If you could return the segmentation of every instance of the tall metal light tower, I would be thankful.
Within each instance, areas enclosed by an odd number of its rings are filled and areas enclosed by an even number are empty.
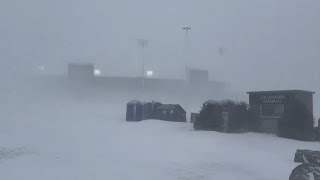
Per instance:
[[[138,44],[140,47],[142,51],[142,70],[141,68],[142,72],[142,87],[144,90],[145,82],[145,56],[144,51],[147,46],[148,46],[149,42],[148,40],[144,39],[138,39]]]
[[[188,80],[188,68],[189,70],[188,66],[190,53],[189,35],[189,31],[191,30],[191,27],[183,27],[183,31],[184,29],[186,33],[185,42],[185,66],[186,76],[186,80]]]

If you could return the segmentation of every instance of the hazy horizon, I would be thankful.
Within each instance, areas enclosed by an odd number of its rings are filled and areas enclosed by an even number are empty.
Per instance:
[[[16,74],[33,71],[38,66],[45,66],[48,73],[56,74],[64,73],[68,62],[91,62],[106,75],[114,75],[137,76],[142,72],[137,39],[142,38],[149,40],[149,45],[145,50],[146,63],[147,69],[153,69],[156,77],[171,78],[184,78],[185,58],[185,33],[181,27],[191,26],[190,36],[191,48],[189,66],[202,69],[208,69],[212,80],[227,82],[241,89],[302,89],[318,91],[320,87],[318,81],[320,74],[318,68],[320,64],[320,36],[316,33],[320,32],[319,10],[320,2],[315,0],[304,1],[298,0],[279,0],[260,1],[246,0],[242,1],[228,0],[205,0],[201,1],[183,0],[171,0],[155,1],[139,0],[135,1],[123,0],[115,0],[103,1],[99,0],[87,1],[66,0],[48,1],[34,0],[30,1],[8,0],[1,0],[0,5],[0,33],[2,37],[0,44],[0,53],[2,72],[14,67],[11,71]],[[224,49],[223,53],[219,52],[220,48]]]
[[[0,178],[6,180],[89,180],[128,180],[206,180],[210,179],[229,180],[235,179],[256,180],[274,180],[293,179],[303,177],[318,178],[320,165],[300,162],[319,162],[317,152],[320,148],[320,20],[320,0],[103,0],[0,0]],[[312,101],[310,93],[283,92],[259,93],[249,96],[249,91],[274,91],[278,90],[304,90],[316,92]],[[209,83],[207,73],[186,73],[187,68],[209,70]],[[143,57],[139,39],[148,41]],[[92,66],[68,66],[69,63],[79,63],[94,64],[94,70]],[[92,77],[98,69],[105,76],[117,78]],[[191,27],[187,42],[184,27]],[[145,68],[141,65],[145,56]],[[127,103],[136,100],[142,103]],[[310,173],[309,169],[316,170]]]

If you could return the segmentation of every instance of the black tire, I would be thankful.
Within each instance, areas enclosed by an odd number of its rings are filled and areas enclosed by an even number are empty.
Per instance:
[[[289,178],[289,180],[320,180],[320,168],[319,164],[315,164],[307,163],[306,164],[302,164],[296,167],[292,172]]]

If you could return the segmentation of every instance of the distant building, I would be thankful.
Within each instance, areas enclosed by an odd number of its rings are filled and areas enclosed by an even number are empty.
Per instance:
[[[85,80],[92,79],[94,76],[94,65],[89,63],[85,64],[71,63],[69,64],[68,65],[68,77],[72,79],[81,80]]]
[[[207,84],[209,81],[209,74],[208,70],[192,69],[187,69],[187,79],[188,83],[190,83],[192,85],[198,85]]]
[[[67,73],[70,85],[75,86],[88,87],[93,88],[102,92],[111,91],[137,93],[165,94],[169,94],[175,97],[186,98],[184,97],[189,96],[188,101],[193,102],[199,99],[199,97],[205,98],[212,96],[213,92],[217,95],[218,93],[222,93],[226,87],[226,83],[215,81],[208,81],[208,71],[202,70],[190,70],[190,80],[192,84],[186,82],[186,79],[176,79],[154,78],[154,72],[149,71],[147,74],[148,78],[139,77],[119,76],[107,76],[108,72],[103,72],[96,69],[93,64],[87,63],[70,63],[67,67]]]
[[[268,133],[282,133],[279,127],[279,122],[281,118],[284,113],[290,113],[295,109],[292,107],[302,107],[298,109],[306,109],[307,112],[313,116],[313,96],[314,92],[299,90],[283,90],[281,91],[266,91],[252,92],[248,92],[249,96],[250,107],[253,113],[254,117],[257,117],[258,131]],[[299,120],[298,124],[303,124],[307,127],[313,127],[313,119],[311,118],[305,119],[297,117]],[[292,121],[284,122],[286,127],[291,128],[295,128],[297,122]],[[307,129],[302,130],[307,132]]]

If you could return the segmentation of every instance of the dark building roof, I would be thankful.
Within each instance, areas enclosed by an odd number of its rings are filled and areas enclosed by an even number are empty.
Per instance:
[[[158,106],[157,109],[164,110],[172,110],[178,108],[182,109],[184,112],[185,112],[183,108],[178,104],[163,104],[165,105]]]
[[[315,94],[315,92],[303,90],[278,90],[276,91],[257,91],[247,92],[247,94],[267,94],[282,93],[304,93],[311,94]]]

